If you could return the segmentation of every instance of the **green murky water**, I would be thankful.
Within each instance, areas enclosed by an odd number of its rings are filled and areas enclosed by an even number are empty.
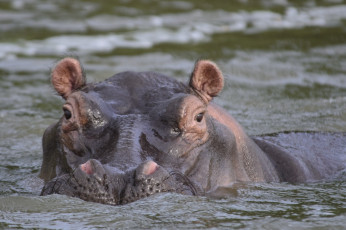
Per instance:
[[[141,0],[94,1],[80,0],[73,1],[17,0],[0,0],[0,228],[50,228],[54,229],[137,228],[191,228],[280,229],[346,229],[346,195],[345,175],[333,181],[299,185],[283,184],[269,184],[237,185],[229,192],[234,195],[227,199],[182,196],[177,194],[159,194],[128,205],[115,207],[91,203],[62,196],[38,197],[42,183],[37,177],[41,162],[41,136],[46,127],[61,116],[62,100],[55,95],[49,84],[49,72],[56,60],[67,55],[77,55],[84,64],[89,81],[99,81],[123,70],[158,71],[185,81],[189,75],[196,59],[205,58],[214,60],[224,72],[226,79],[225,90],[216,101],[226,109],[243,125],[248,134],[253,135],[286,131],[323,131],[346,132],[346,0],[273,0],[208,1],[204,0],[177,1]]]

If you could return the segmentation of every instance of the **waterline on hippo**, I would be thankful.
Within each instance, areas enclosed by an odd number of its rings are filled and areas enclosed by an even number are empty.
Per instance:
[[[345,162],[337,156],[325,154],[320,152],[301,155],[289,152],[260,136],[253,139],[246,135],[241,126],[224,110],[212,102],[213,97],[217,96],[223,88],[223,75],[215,63],[205,60],[197,61],[187,85],[162,74],[151,72],[125,72],[117,74],[102,82],[86,84],[85,74],[79,61],[73,58],[66,58],[58,62],[52,72],[51,79],[56,92],[66,101],[63,107],[63,115],[59,121],[47,128],[43,136],[43,159],[40,176],[46,182],[41,195],[57,193],[80,198],[84,200],[114,205],[123,204],[161,192],[174,192],[191,195],[205,195],[236,182],[302,182],[318,180],[328,177],[345,168]],[[345,139],[345,135],[340,133],[338,143]]]

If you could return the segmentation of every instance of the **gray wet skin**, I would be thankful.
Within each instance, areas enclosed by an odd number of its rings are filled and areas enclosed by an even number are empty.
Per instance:
[[[46,182],[41,195],[46,195],[55,193],[78,197],[84,200],[114,205],[127,203],[160,192],[174,192],[192,195],[201,195],[211,193],[221,187],[228,186],[235,182],[302,182],[321,179],[331,175],[346,165],[338,159],[331,157],[326,158],[307,155],[299,158],[261,138],[252,139],[246,135],[241,126],[226,112],[211,101],[223,89],[223,76],[218,67],[210,61],[202,60],[197,62],[192,72],[189,83],[185,84],[159,73],[149,72],[125,72],[117,74],[103,82],[86,84],[84,71],[77,59],[65,58],[56,65],[52,72],[52,83],[56,91],[65,101],[63,108],[63,115],[59,121],[47,128],[43,136],[43,159],[40,176]]]

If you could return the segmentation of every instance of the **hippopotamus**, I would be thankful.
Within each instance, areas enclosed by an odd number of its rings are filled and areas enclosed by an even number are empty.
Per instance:
[[[60,120],[48,127],[43,134],[43,160],[39,176],[46,182],[40,194],[45,195],[56,193],[80,198],[84,200],[114,205],[125,204],[160,192],[174,192],[189,195],[207,195],[220,188],[240,182],[284,182],[297,183],[322,179],[345,167],[344,161],[330,156],[324,152],[316,156],[292,153],[277,145],[269,138],[248,136],[238,122],[222,108],[214,103],[212,99],[220,93],[224,85],[224,77],[218,66],[210,60],[200,60],[196,62],[188,82],[184,83],[162,74],[154,72],[135,72],[129,71],[116,74],[102,82],[94,83],[87,83],[85,73],[78,58],[66,57],[58,62],[52,70],[51,81],[56,92],[65,100]],[[337,144],[344,143],[346,135],[342,133],[337,135]],[[345,144],[338,148],[345,150]]]

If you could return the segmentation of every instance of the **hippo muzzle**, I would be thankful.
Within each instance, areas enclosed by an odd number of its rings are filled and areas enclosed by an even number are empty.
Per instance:
[[[57,177],[45,184],[40,195],[60,194],[79,198],[88,201],[113,205],[120,205],[135,201],[139,199],[147,197],[157,193],[168,192],[173,192],[190,195],[197,195],[198,191],[194,185],[185,176],[178,172],[169,172],[157,164],[153,161],[147,161],[141,164],[136,168],[125,173],[115,172],[118,171],[101,164],[98,160],[89,160],[76,168],[73,172]]]

